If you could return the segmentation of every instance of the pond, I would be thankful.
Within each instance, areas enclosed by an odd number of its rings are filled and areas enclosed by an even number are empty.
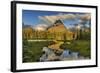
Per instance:
[[[63,50],[61,54],[59,55],[56,54],[55,51],[50,48],[46,47],[43,47],[43,52],[44,52],[40,58],[40,61],[44,62],[47,61],[55,61],[59,60],[57,61],[70,60],[78,60],[83,58],[84,60],[84,57],[79,55],[79,52],[73,52],[69,50]]]

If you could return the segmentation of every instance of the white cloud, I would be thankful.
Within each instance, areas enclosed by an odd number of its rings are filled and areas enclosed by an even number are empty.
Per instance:
[[[68,19],[75,19],[76,17],[76,15],[74,14],[65,14],[59,13],[61,14],[47,16],[39,16],[39,18],[45,22],[48,22],[49,24],[53,24],[55,21],[59,19],[63,20]]]
[[[45,22],[43,23],[50,25],[52,24],[51,21],[46,18],[44,17],[46,16],[39,16],[39,19],[43,21],[41,22]]]
[[[84,20],[90,20],[91,18],[91,14],[85,14],[81,16],[81,19]]]
[[[37,30],[41,30],[42,31],[47,30],[45,29],[49,26],[46,24],[39,24],[33,27],[33,29]]]
[[[72,19],[80,18],[79,21],[79,23],[83,22],[83,20],[90,20],[91,19],[91,15],[89,14],[69,14],[71,13],[67,14],[59,13],[61,14],[53,15],[49,15],[43,16],[39,16],[39,19],[43,21],[43,24],[39,24],[34,27],[35,30],[46,30],[46,28],[47,28],[52,25],[53,25],[55,21],[59,19],[63,20]]]

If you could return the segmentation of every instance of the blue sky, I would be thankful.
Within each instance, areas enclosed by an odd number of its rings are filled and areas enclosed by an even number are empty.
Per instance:
[[[24,24],[31,25],[35,25],[40,23],[40,19],[37,17],[40,16],[53,15],[60,13],[62,12],[57,12],[45,11],[41,11],[27,10],[23,10],[22,20],[23,18],[22,22],[23,20]]]
[[[74,13],[66,12],[61,12],[47,11],[43,11],[29,10],[23,10],[22,13],[22,21],[24,24],[25,25],[30,25],[34,26],[38,24],[41,24],[41,19],[40,21],[39,16],[50,16],[59,14],[63,13],[61,14],[80,14],[80,15],[85,13],[76,13],[72,12]],[[79,19],[75,18],[77,19],[73,19],[63,20],[63,21],[65,25],[66,26],[70,26],[72,24],[78,24],[79,22],[78,23]]]

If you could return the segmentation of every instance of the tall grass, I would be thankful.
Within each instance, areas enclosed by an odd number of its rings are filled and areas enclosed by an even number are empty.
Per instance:
[[[37,41],[29,42],[26,40],[24,40],[23,43],[23,62],[37,62],[42,54],[42,48],[49,45],[54,44],[54,42],[52,41]]]

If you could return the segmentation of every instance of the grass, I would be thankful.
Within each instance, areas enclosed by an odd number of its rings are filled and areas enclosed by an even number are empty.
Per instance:
[[[54,42],[52,41],[40,41],[36,42],[38,41],[31,42],[27,42],[27,40],[24,40],[23,43],[23,60],[24,64],[26,62],[37,62],[42,54],[42,48],[49,45],[54,44]]]
[[[90,41],[88,40],[74,40],[76,41],[71,41],[69,45],[68,42],[63,43],[60,47],[60,48],[64,49],[68,49],[75,52],[79,52],[81,56],[82,56],[90,58],[91,57],[91,53],[90,50],[91,52],[90,45]]]

